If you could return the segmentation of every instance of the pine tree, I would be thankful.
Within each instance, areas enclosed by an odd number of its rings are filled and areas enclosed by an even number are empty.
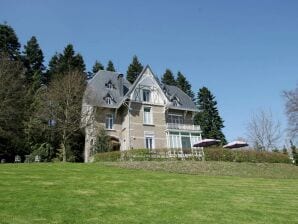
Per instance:
[[[109,59],[108,64],[106,68],[107,71],[115,72],[117,70],[115,70],[113,62],[110,60]]]
[[[43,53],[39,45],[35,36],[34,36],[26,43],[28,44],[24,46],[23,57],[23,61],[26,68],[27,69],[26,74],[26,79],[27,83],[32,84],[33,90],[37,90],[41,83],[42,74],[45,69],[45,66],[43,65],[44,59]]]
[[[197,97],[197,101],[196,103],[198,107],[199,111],[195,116],[194,121],[195,125],[200,125],[202,130],[202,137],[205,138],[212,138],[216,139],[221,140],[221,144],[226,144],[226,140],[221,128],[225,128],[223,124],[224,122],[220,116],[217,107],[217,103],[214,96],[212,94],[206,87],[204,87],[199,90]]]
[[[24,117],[24,107],[25,103],[24,96],[26,94],[25,90],[24,79],[24,72],[25,70],[22,63],[20,61],[8,60],[6,55],[2,57],[0,54],[0,123],[0,157],[12,162],[15,155],[19,155],[21,156],[27,154],[26,150],[24,146],[24,135],[23,131],[24,127],[23,125]]]
[[[187,80],[185,76],[179,71],[178,70],[176,82],[177,83],[177,87],[178,87],[184,92],[193,100],[194,100],[194,94],[192,90],[191,89],[192,86],[191,85]]]
[[[132,83],[136,80],[138,76],[141,72],[143,70],[143,66],[139,61],[136,55],[134,55],[132,61],[132,62],[129,66],[127,72],[127,80],[131,83]]]
[[[19,42],[15,32],[13,28],[10,26],[6,24],[0,24],[0,54],[4,54],[8,56],[10,59],[15,60],[19,59],[20,55],[20,48],[21,46]]]
[[[161,81],[163,84],[172,85],[176,86],[177,84],[174,76],[171,70],[170,69],[166,69],[166,70],[161,79]]]
[[[66,74],[71,72],[72,71],[77,71],[83,73],[85,72],[85,64],[82,56],[78,53],[76,54],[74,50],[73,45],[69,44],[64,48],[64,49],[63,53],[58,54],[57,52],[51,59],[49,63],[49,69],[47,73],[47,82],[49,82],[53,77],[51,76],[54,76]]]
[[[100,70],[104,70],[104,67],[100,62],[96,60],[94,65],[93,66],[92,71],[94,74],[98,72]]]

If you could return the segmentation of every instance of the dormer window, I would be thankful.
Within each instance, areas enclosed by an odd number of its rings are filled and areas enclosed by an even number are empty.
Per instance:
[[[111,89],[115,88],[114,87],[111,81],[111,79],[109,82],[105,84],[106,88]]]
[[[171,100],[173,106],[177,107],[180,106],[180,103],[177,97],[175,95]]]
[[[173,106],[179,106],[179,104],[176,98],[175,100],[174,98],[173,102]]]
[[[108,105],[112,104],[112,98],[109,96],[105,98],[105,99],[106,104],[110,104]]]
[[[150,90],[147,89],[143,89],[143,101],[146,102],[150,102]]]
[[[114,101],[110,94],[107,94],[104,98],[105,103],[110,105],[113,104]]]

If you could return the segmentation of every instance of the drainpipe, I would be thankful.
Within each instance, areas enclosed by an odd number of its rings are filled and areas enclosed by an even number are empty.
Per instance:
[[[131,101],[129,101],[128,110],[128,141],[129,149],[131,149],[131,134],[130,121],[130,117],[131,105]]]

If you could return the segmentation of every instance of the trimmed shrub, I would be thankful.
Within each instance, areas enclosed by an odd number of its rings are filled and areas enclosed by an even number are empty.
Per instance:
[[[119,161],[121,157],[121,152],[119,151],[111,151],[113,152],[108,152],[98,153],[94,155],[94,162],[112,161]]]
[[[271,163],[290,163],[290,160],[288,156],[282,153],[278,152],[262,152],[254,150],[235,150],[220,148],[206,148],[205,150],[204,148],[205,156],[205,160],[210,161],[218,161],[239,162],[249,162],[266,163],[264,162]]]
[[[243,162],[266,163],[292,163],[288,156],[282,153],[272,152],[262,152],[254,150],[234,150],[221,148],[204,148],[206,162],[207,161],[215,161],[238,162]],[[178,160],[182,158],[169,158],[167,153],[170,150],[166,149],[156,149],[150,152],[148,149],[131,149],[133,150],[121,151],[117,151],[98,153],[94,156],[94,162],[105,161],[158,161],[162,161],[172,159]],[[184,159],[188,160],[190,159],[192,160],[196,158],[189,157]]]

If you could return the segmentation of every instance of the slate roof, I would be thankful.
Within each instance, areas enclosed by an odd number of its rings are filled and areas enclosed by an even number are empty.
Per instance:
[[[105,107],[112,108],[118,108],[122,103],[126,96],[130,94],[135,85],[131,85],[123,76],[123,75],[116,72],[112,72],[103,70],[101,70],[95,74],[93,78],[88,81],[87,89],[85,95],[85,102],[90,105],[95,106]],[[167,85],[160,83],[158,79],[155,77],[158,84],[164,92],[170,103],[166,107],[174,109],[187,110],[198,111],[194,103],[191,98],[180,89],[175,86]],[[111,97],[113,104],[107,104],[104,97]],[[177,106],[173,105],[173,100],[177,98],[178,104]],[[111,83],[112,87],[111,89],[107,88],[106,83]],[[150,66],[146,66],[143,71],[148,67],[150,70]],[[140,77],[138,77],[137,82]]]
[[[162,84],[163,89],[165,93],[169,100],[169,101],[174,102],[172,101],[176,98],[178,102],[178,106],[174,106],[173,104],[168,105],[169,108],[178,109],[193,110],[197,110],[196,106],[190,97],[179,88],[175,86],[170,85]]]
[[[103,70],[100,70],[95,74],[93,78],[88,81],[87,89],[85,95],[85,99],[88,104],[93,106],[97,106],[115,108],[119,107],[125,95],[128,91],[131,85],[123,76],[123,75],[116,72],[112,72]],[[109,95],[112,99],[113,104],[107,104],[104,99]],[[106,86],[107,83],[111,83],[112,87],[111,89]]]

